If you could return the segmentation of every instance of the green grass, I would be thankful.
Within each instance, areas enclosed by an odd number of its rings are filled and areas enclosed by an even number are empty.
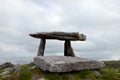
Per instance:
[[[106,68],[102,68],[104,69],[96,70],[85,70],[76,72],[62,73],[54,73],[46,72],[42,72],[42,75],[44,75],[44,78],[47,80],[70,80],[71,77],[72,79],[73,80],[120,80],[120,74],[116,74],[116,73],[120,73],[120,72],[117,72],[115,71],[119,69],[114,69],[108,68],[110,69]],[[101,72],[99,73],[103,76],[95,76],[94,72],[96,71]]]
[[[30,80],[32,76],[32,72],[27,70],[22,70],[24,71],[20,71],[19,76],[19,80]]]
[[[114,60],[110,61],[104,61],[104,62],[106,65],[106,67],[111,68],[120,68],[120,60],[116,61],[117,60]]]

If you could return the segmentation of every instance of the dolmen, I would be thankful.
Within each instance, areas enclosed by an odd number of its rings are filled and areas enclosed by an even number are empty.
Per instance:
[[[28,34],[32,37],[37,38],[42,40],[40,40],[40,44],[39,46],[37,55],[34,59],[34,64],[35,64],[39,67],[44,71],[55,72],[65,72],[76,71],[90,69],[98,69],[102,67],[104,67],[104,63],[99,61],[91,60],[83,58],[77,57],[75,55],[71,45],[71,41],[85,41],[86,39],[86,35],[82,34],[79,34],[79,32],[37,32],[39,33]],[[64,56],[44,56],[44,53],[46,41],[48,39],[54,39],[58,40],[65,41],[64,46]]]

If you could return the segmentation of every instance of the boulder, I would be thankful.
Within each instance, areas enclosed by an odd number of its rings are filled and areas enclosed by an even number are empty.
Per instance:
[[[101,77],[103,75],[101,73],[95,70],[94,73],[95,76],[97,77]]]
[[[5,75],[1,77],[3,78],[1,79],[6,80],[15,80],[14,76],[12,75]]]
[[[50,39],[64,40],[70,40],[74,41],[78,40],[81,41],[85,41],[86,39],[86,35],[82,34],[79,34],[79,32],[37,32],[39,33],[28,34],[32,37],[37,38]]]
[[[91,69],[98,69],[102,67],[104,67],[104,63],[102,62],[97,61],[93,60],[91,60],[83,58],[77,57],[73,57],[59,56],[38,56],[34,58],[34,64],[35,64],[39,67],[44,71],[55,72],[66,72],[75,71],[84,70],[88,69],[86,70]]]
[[[14,66],[11,62],[7,62],[5,63],[4,63],[0,65],[0,69],[4,69],[9,67],[13,67]]]
[[[0,71],[0,75],[5,75],[11,72],[12,72],[12,68],[8,68],[10,67],[6,68]]]
[[[20,69],[19,65],[15,65],[12,69],[12,73],[16,74],[20,72],[21,68]]]

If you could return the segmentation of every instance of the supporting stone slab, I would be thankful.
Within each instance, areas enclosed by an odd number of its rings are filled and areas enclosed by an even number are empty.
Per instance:
[[[67,72],[74,71],[85,70],[94,69],[98,69],[102,67],[104,67],[104,63],[102,62],[97,61],[93,60],[86,59],[77,57],[73,57],[59,56],[38,56],[34,58],[34,63],[44,71],[55,72]]]
[[[72,48],[70,40],[65,40],[64,47],[64,56],[70,56],[75,57],[75,55]]]
[[[38,52],[37,56],[44,56],[45,45],[46,43],[46,39],[42,38],[40,42],[39,49],[38,47]]]

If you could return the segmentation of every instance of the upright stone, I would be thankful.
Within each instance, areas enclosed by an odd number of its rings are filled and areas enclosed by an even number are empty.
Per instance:
[[[35,64],[39,67],[44,71],[57,72],[65,72],[76,71],[90,69],[98,69],[102,67],[104,67],[104,63],[102,62],[91,60],[86,59],[77,57],[76,58],[72,48],[70,40],[71,41],[85,41],[86,39],[86,35],[82,34],[79,34],[79,32],[38,32],[40,33],[30,34],[29,35],[35,38],[41,39],[41,40],[38,51],[37,57],[34,58],[34,64]],[[49,56],[45,57],[44,54],[45,47],[46,41],[46,39],[55,39],[65,41],[64,46],[64,56]]]
[[[46,39],[55,39],[65,41],[64,46],[64,55],[66,56],[70,56],[74,57],[75,56],[73,50],[71,46],[71,42],[69,41],[85,41],[86,39],[86,35],[82,34],[79,34],[79,32],[38,32],[40,33],[30,34],[29,33],[30,36],[36,38],[41,39],[40,46],[39,44],[38,52],[37,56],[44,56],[45,45],[46,43]]]
[[[42,37],[40,43],[37,56],[43,56],[44,54],[45,46],[46,42],[47,41],[43,38]]]
[[[71,46],[71,44],[70,40],[65,40],[64,49],[64,56],[70,56],[75,57],[75,55]]]

